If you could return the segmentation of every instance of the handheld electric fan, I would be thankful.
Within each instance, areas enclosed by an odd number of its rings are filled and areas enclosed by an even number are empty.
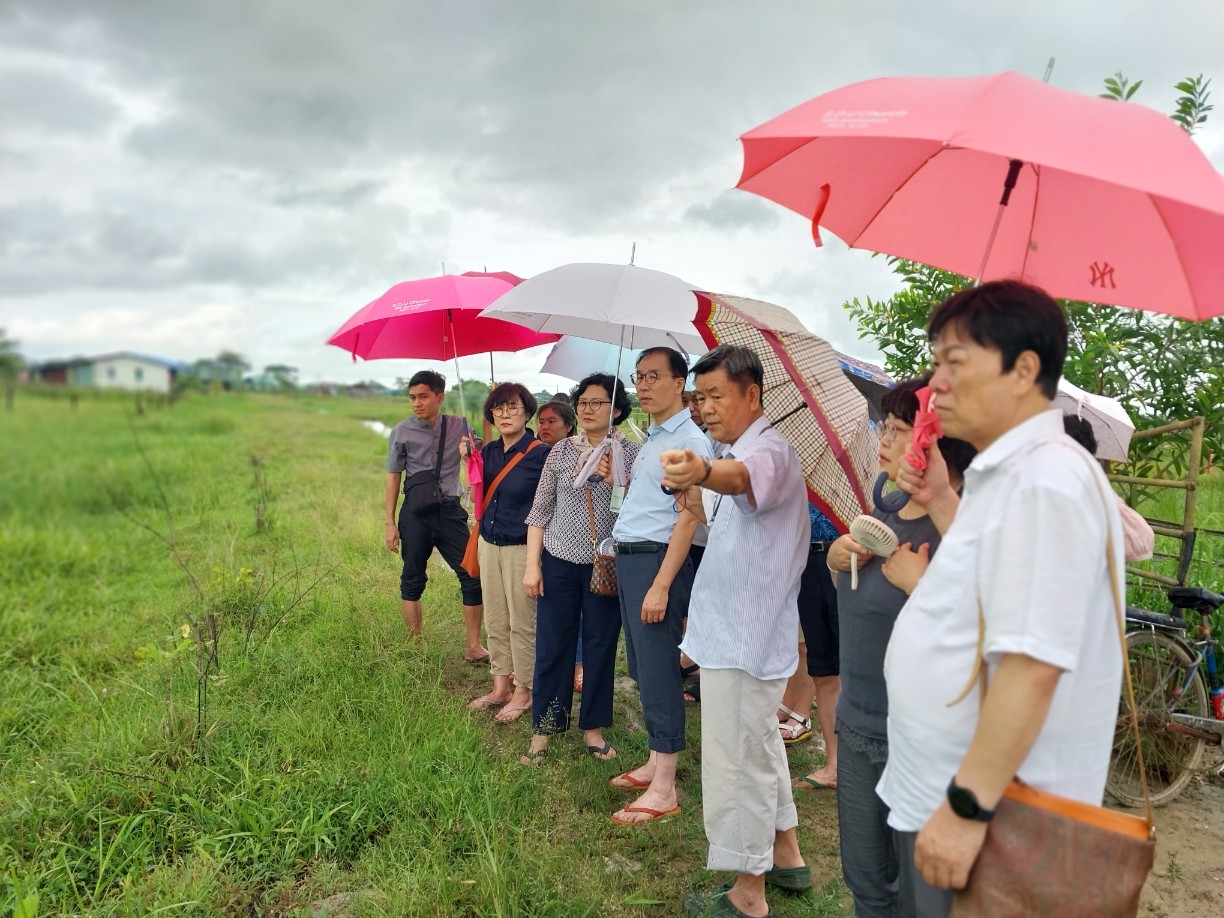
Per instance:
[[[858,515],[849,527],[849,534],[856,542],[880,558],[888,558],[896,551],[899,545],[898,537],[889,526],[874,517],[867,515]],[[858,583],[858,554],[851,554],[851,589],[856,591]]]
[[[926,451],[935,440],[943,435],[938,416],[935,411],[935,393],[928,387],[920,388],[915,394],[920,406],[914,416],[913,433],[910,447],[906,454],[905,458],[913,468],[920,471],[925,470],[928,461]],[[908,503],[910,496],[907,492],[900,491],[884,494],[884,487],[888,480],[887,472],[881,472],[875,484],[872,494],[875,506],[883,512],[896,513]]]

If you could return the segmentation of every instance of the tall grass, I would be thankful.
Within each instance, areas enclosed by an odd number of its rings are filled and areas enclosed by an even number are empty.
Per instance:
[[[16,411],[0,414],[0,825],[0,914],[27,903],[41,915],[304,914],[324,899],[351,915],[542,916],[674,914],[686,893],[712,881],[705,872],[696,716],[680,772],[683,816],[642,830],[618,829],[606,817],[622,803],[606,778],[645,757],[646,744],[633,694],[618,694],[617,726],[609,733],[622,758],[605,764],[585,755],[577,738],[559,738],[542,768],[520,767],[530,725],[497,726],[464,708],[489,675],[461,664],[463,642],[457,583],[439,567],[426,594],[426,644],[409,643],[398,613],[398,561],[381,547],[384,442],[359,426],[362,417],[393,424],[404,416],[403,402],[203,394],[135,415],[125,398],[52,399],[18,396]],[[832,800],[803,800],[801,838],[824,884],[815,896],[774,903],[777,915],[838,915],[840,900]],[[199,668],[204,645],[193,625],[217,619],[216,666]],[[297,567],[311,574],[296,591],[286,573]],[[793,767],[802,774],[811,754],[800,751]]]

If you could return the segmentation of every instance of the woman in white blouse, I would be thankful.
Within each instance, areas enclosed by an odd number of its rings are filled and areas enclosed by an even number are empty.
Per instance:
[[[528,540],[523,590],[537,602],[536,661],[532,712],[533,734],[529,751],[522,761],[531,765],[546,753],[550,735],[568,730],[572,710],[574,656],[580,628],[583,647],[584,678],[579,720],[587,750],[595,758],[608,761],[617,755],[601,731],[612,722],[614,665],[621,624],[618,597],[596,595],[590,591],[594,545],[611,536],[613,488],[592,468],[596,450],[614,457],[617,479],[624,482],[640,447],[614,428],[630,416],[631,406],[623,385],[608,374],[594,374],[582,380],[570,395],[579,421],[579,434],[555,443],[544,466],[531,512],[527,516]]]

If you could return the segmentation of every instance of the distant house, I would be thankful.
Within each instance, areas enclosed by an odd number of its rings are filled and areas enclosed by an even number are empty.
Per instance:
[[[31,379],[51,385],[170,393],[175,375],[182,370],[182,365],[156,357],[128,352],[118,352],[95,357],[45,362],[31,369]]]

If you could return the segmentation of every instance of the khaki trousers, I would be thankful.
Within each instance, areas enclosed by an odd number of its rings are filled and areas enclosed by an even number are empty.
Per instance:
[[[778,730],[776,713],[785,691],[786,679],[762,681],[741,670],[701,668],[702,714],[702,783],[704,823],[709,847],[707,868],[712,871],[730,871],[760,876],[772,867],[775,833],[796,827],[798,823],[784,744]]]
[[[484,601],[484,617],[492,675],[505,676],[513,673],[515,685],[532,689],[535,663],[536,602],[525,595],[522,585],[527,553],[527,545],[494,546],[480,537],[478,548],[481,587]]]

